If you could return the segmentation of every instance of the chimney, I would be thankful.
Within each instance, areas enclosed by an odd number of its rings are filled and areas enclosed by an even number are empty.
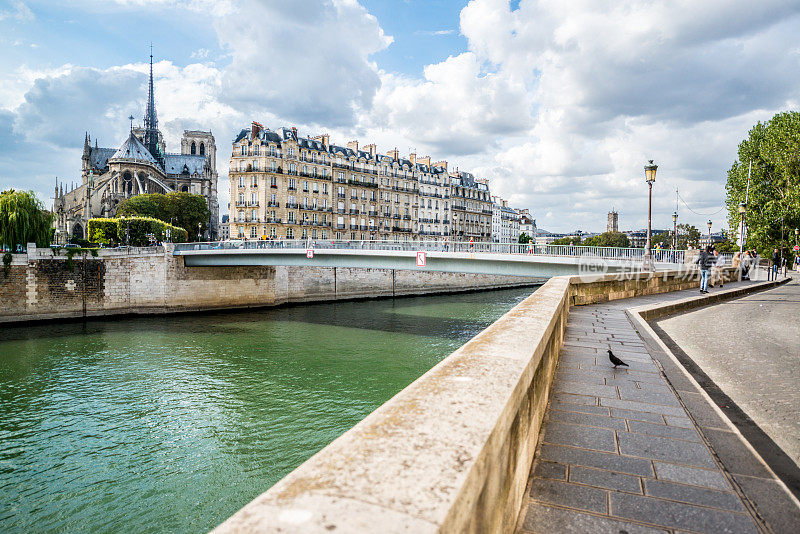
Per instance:
[[[327,134],[322,134],[314,137],[313,139],[321,142],[326,149],[329,147],[329,134],[325,133]]]
[[[416,162],[416,153],[412,152],[413,153],[410,153],[408,158],[412,165],[414,165]]]
[[[370,156],[374,159],[377,153],[376,144],[375,146],[374,142],[363,147],[365,150],[369,152]]]
[[[355,140],[347,143],[347,147],[357,153],[358,151],[358,142],[359,141]]]
[[[421,157],[417,158],[417,162],[421,164],[423,164],[429,166],[431,165],[430,160],[430,156],[424,156],[426,157]]]
[[[399,153],[396,147],[392,150],[388,151],[387,155],[396,161],[399,160]]]
[[[448,164],[446,160],[443,160],[433,163],[433,166],[438,167],[443,167],[445,171],[446,172],[447,172]]]
[[[251,124],[251,140],[253,140],[257,139],[257,137],[262,127],[262,125],[255,121],[254,120]]]
[[[294,139],[297,140],[297,129],[296,127],[292,127],[291,129],[293,134]]]

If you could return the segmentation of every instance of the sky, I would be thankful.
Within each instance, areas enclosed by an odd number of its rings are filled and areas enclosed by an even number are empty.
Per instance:
[[[491,192],[509,200],[513,207],[530,209],[540,228],[558,232],[605,231],[607,211],[618,210],[620,229],[639,229],[647,225],[647,188],[642,167],[652,158],[659,167],[653,191],[653,226],[670,227],[680,191],[679,220],[705,229],[708,218],[718,230],[725,222],[725,180],[739,144],[756,122],[769,120],[776,112],[799,109],[800,93],[800,0],[675,0],[649,1],[599,0],[182,0],[73,0],[69,2],[0,0],[0,188],[30,189],[51,207],[55,179],[78,183],[85,131],[102,146],[117,147],[126,139],[131,113],[141,123],[145,107],[150,42],[153,46],[156,104],[168,151],[177,151],[183,129],[211,129],[217,139],[220,209],[225,214],[229,198],[228,165],[233,137],[255,119],[271,129],[295,126],[303,136],[329,132],[333,143],[375,142],[382,153],[397,147],[404,156],[413,151],[489,179]]]

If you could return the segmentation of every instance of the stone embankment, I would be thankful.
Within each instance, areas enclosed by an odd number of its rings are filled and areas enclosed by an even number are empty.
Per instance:
[[[163,247],[100,250],[97,256],[75,254],[70,261],[64,254],[56,255],[49,249],[28,248],[28,254],[15,254],[10,266],[0,276],[0,301],[5,304],[0,311],[0,323],[133,314],[153,314],[273,306],[288,303],[431,294],[540,284],[532,278],[479,274],[428,272],[405,270],[331,267],[260,266],[186,267],[183,257],[174,255]]]

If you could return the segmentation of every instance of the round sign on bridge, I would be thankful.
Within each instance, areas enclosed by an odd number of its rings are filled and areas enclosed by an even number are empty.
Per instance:
[[[426,253],[423,251],[418,251],[416,254],[416,266],[419,267],[425,267],[426,263]]]
[[[307,249],[306,254],[307,258],[312,259],[314,256],[314,250],[312,249]]]

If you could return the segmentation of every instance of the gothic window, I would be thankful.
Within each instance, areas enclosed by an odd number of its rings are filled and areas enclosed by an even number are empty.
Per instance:
[[[195,153],[196,155],[196,145],[194,141],[191,143],[190,154],[194,155]]]
[[[200,155],[205,155],[205,148],[204,143],[201,142],[200,147]]]

